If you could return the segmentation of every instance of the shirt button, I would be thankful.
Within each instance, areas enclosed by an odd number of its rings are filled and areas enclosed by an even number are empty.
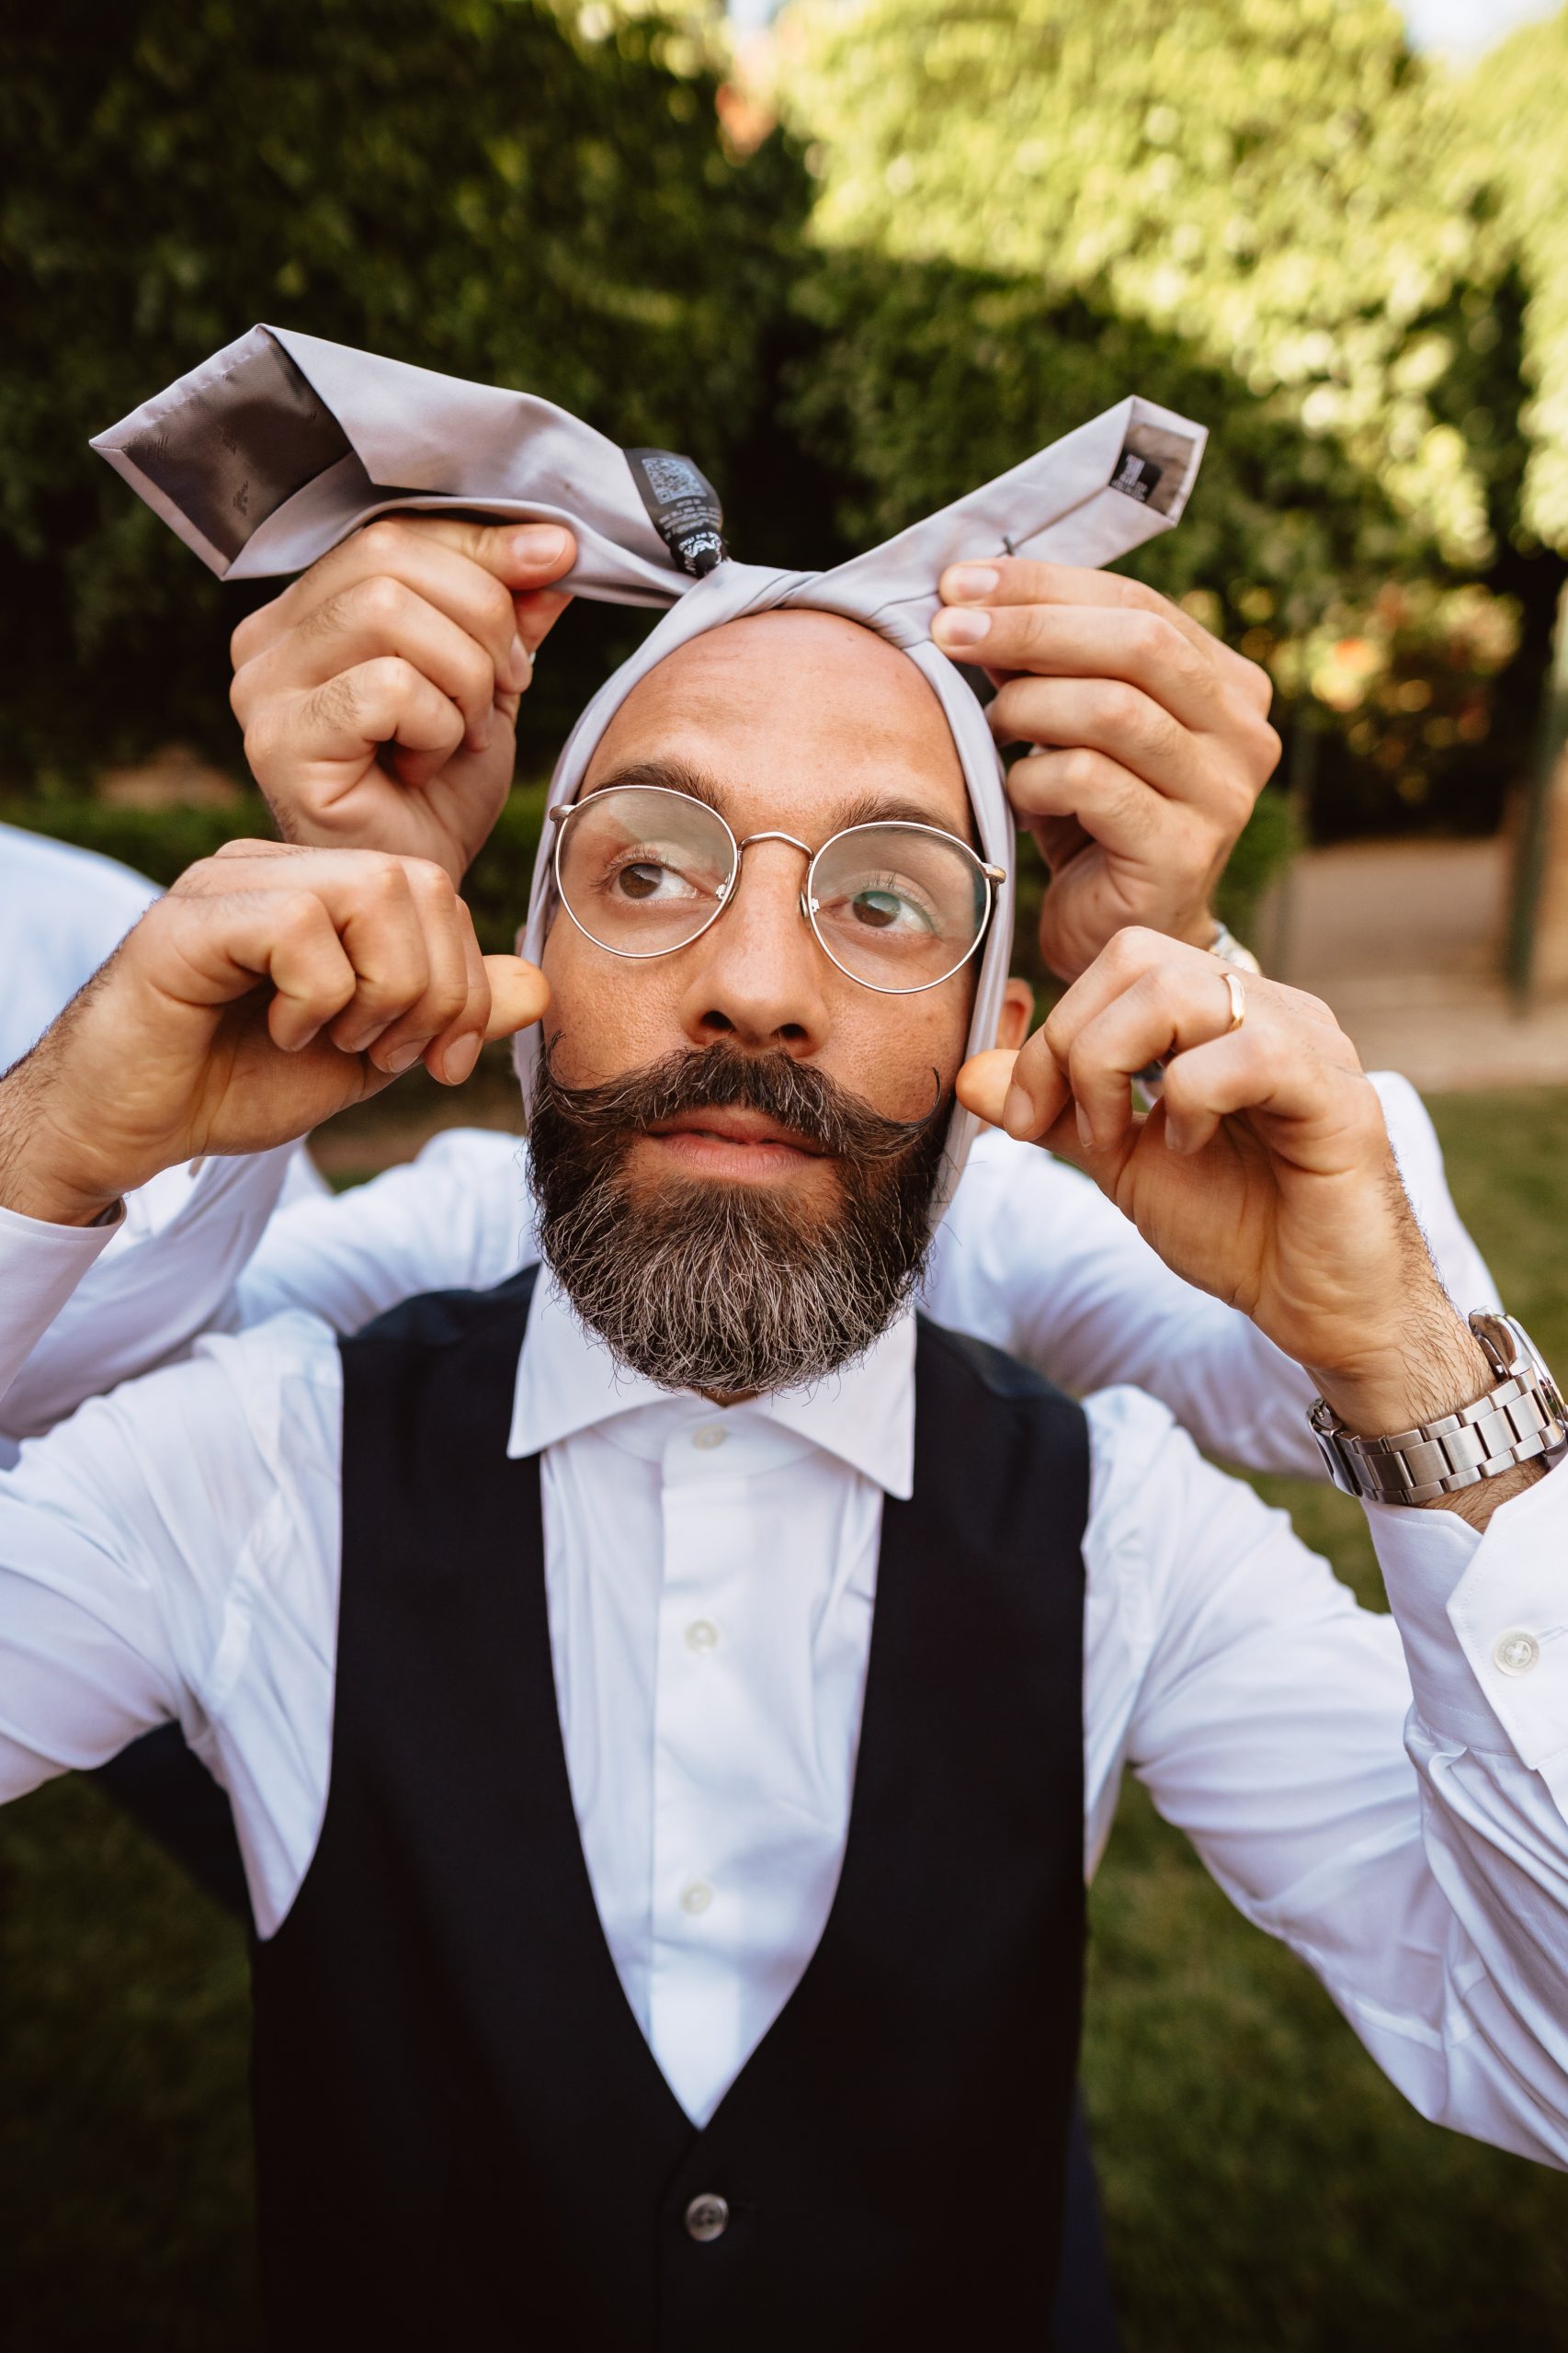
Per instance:
[[[1510,1630],[1500,1636],[1493,1648],[1494,1662],[1501,1672],[1510,1677],[1522,1677],[1532,1671],[1540,1658],[1540,1644],[1534,1635],[1523,1630]]]
[[[690,1916],[699,1916],[709,1909],[713,1900],[713,1891],[710,1883],[699,1880],[691,1882],[683,1890],[679,1900],[683,1910]]]
[[[698,1427],[693,1433],[691,1441],[694,1447],[704,1451],[715,1449],[726,1441],[727,1433],[723,1427],[718,1424],[708,1424]]]
[[[686,1629],[685,1639],[688,1650],[697,1654],[707,1654],[715,1650],[720,1641],[719,1630],[710,1620],[699,1619],[691,1622]]]
[[[730,2210],[726,2200],[718,2194],[703,2193],[692,2198],[685,2211],[685,2226],[692,2239],[700,2243],[708,2243],[720,2237],[728,2227]]]

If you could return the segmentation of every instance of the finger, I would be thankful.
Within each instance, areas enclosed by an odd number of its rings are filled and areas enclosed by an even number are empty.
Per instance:
[[[540,969],[522,959],[508,955],[489,955],[483,959],[492,997],[491,1010],[485,1031],[486,1042],[506,1037],[540,1019],[550,1004],[551,987]]]
[[[238,672],[324,603],[362,580],[387,576],[421,595],[487,647],[502,680],[520,691],[528,682],[528,652],[519,636],[514,597],[550,585],[576,559],[573,536],[555,526],[485,526],[443,516],[392,516],[379,518],[329,552],[275,599],[241,623],[230,643]]]
[[[1188,731],[1161,704],[1137,688],[1119,681],[1092,678],[1048,679],[1030,676],[1013,680],[1002,688],[986,711],[992,733],[999,745],[1021,741],[1060,748],[1086,748],[1100,752],[1167,796],[1201,803],[1214,795],[1213,763],[1205,741]]]
[[[938,613],[931,630],[936,642],[960,661],[983,662],[990,669],[1049,676],[1117,678],[1143,688],[1189,728],[1210,728],[1223,722],[1227,695],[1212,639],[1197,643],[1171,618],[1176,608],[1162,613],[1137,608],[1068,607],[1038,604],[988,608],[963,606]]]
[[[1079,1133],[1086,1149],[1108,1151],[1120,1139],[1132,1120],[1131,1082],[1138,1073],[1230,1032],[1236,1018],[1233,987],[1240,987],[1212,958],[1187,964],[1166,964],[1145,973],[1075,1030],[1054,1028],[1049,1017],[1045,1029],[1054,1056],[1065,1065],[1076,1107]],[[1255,1035],[1268,1024],[1268,1009],[1242,999]]]
[[[470,917],[446,871],[433,863],[411,858],[403,868],[415,915],[423,939],[427,975],[424,989],[386,1025],[369,1050],[376,1065],[392,1076],[402,1073],[469,1013],[469,1000],[475,977],[467,951],[472,938]],[[472,1021],[476,1036],[481,1034],[487,1004]],[[473,945],[473,962],[478,963],[477,943]]]
[[[1078,847],[1090,836],[1110,853],[1131,863],[1170,865],[1176,856],[1172,828],[1193,824],[1186,804],[1161,793],[1107,755],[1084,746],[1069,750],[1040,751],[1017,761],[1007,770],[1006,794],[1019,820],[1033,830],[1053,869],[1063,860],[1051,855],[1052,837],[1064,847],[1060,821],[1076,820]]]
[[[460,1084],[471,1074],[484,1040],[494,1006],[489,974],[470,921],[465,920],[462,930],[465,1001],[458,1017],[431,1042],[424,1056],[427,1069],[437,1081],[449,1086]]]
[[[1211,989],[1216,972],[1223,988],[1224,963],[1211,953],[1140,925],[1127,925],[1118,930],[1085,972],[1066,990],[1048,1017],[1047,1026],[1063,1058],[1078,1031],[1147,973],[1169,967],[1199,974],[1198,986]],[[1244,983],[1248,1018],[1261,1006],[1269,1007],[1278,1021],[1302,1021],[1325,1033],[1328,1042],[1320,1040],[1318,1051],[1354,1058],[1355,1051],[1329,1005],[1307,993],[1258,974],[1246,974]]]
[[[340,674],[386,655],[404,660],[449,698],[463,715],[466,748],[483,752],[495,726],[496,666],[492,650],[415,590],[386,574],[355,582],[311,611],[301,623],[248,664],[231,695],[239,716],[266,701],[318,687]]]
[[[415,756],[404,781],[422,783],[446,765],[465,739],[465,722],[457,706],[410,663],[390,654],[361,664],[297,695],[279,697],[264,704],[245,733],[245,756],[264,792],[289,788],[304,766],[324,761],[358,772],[374,748],[390,744]]]
[[[1086,607],[1158,614],[1198,647],[1210,649],[1221,672],[1255,709],[1267,715],[1274,691],[1267,672],[1227,645],[1174,602],[1142,583],[1109,571],[1037,562],[1027,558],[998,558],[981,564],[959,563],[943,574],[938,591],[948,606],[979,605],[990,608],[1029,604]]]
[[[1166,1141],[1172,1149],[1189,1155],[1204,1149],[1226,1118],[1251,1112],[1272,1122],[1301,1122],[1314,1132],[1309,1157],[1315,1167],[1355,1164],[1367,1133],[1384,1127],[1380,1099],[1358,1063],[1323,1052],[1323,1032],[1289,1031],[1266,1024],[1256,1027],[1249,1021],[1243,1028],[1180,1055],[1166,1071],[1164,1097]]]
[[[150,922],[132,934],[127,948],[132,961],[171,948],[179,959],[177,994],[187,1002],[214,1006],[232,1004],[268,981],[275,992],[267,1014],[268,1029],[283,1051],[297,1051],[351,999],[355,985],[355,972],[320,895],[303,887],[288,891],[232,892],[222,896],[171,891],[154,911],[156,939]]]
[[[959,1102],[967,1110],[994,1128],[1003,1126],[1003,1110],[1019,1051],[998,1048],[983,1051],[970,1057],[960,1068],[954,1086]]]
[[[347,887],[332,892],[327,902],[356,976],[355,995],[328,1028],[332,1042],[346,1053],[366,1052],[392,1023],[422,999],[430,983],[429,951],[403,859],[368,856]]]
[[[573,599],[568,593],[553,590],[542,590],[514,597],[518,632],[530,654],[534,654]]]
[[[563,610],[574,601],[567,593],[546,590],[514,597],[517,631],[517,642],[527,658],[527,675],[519,688],[497,690],[495,705],[507,721],[515,724],[522,694],[532,682],[534,656]]]

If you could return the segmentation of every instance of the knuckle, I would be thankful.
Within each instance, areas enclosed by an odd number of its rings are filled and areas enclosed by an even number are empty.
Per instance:
[[[1283,750],[1281,736],[1266,717],[1260,717],[1255,736],[1257,761],[1265,782],[1277,769]]]
[[[342,627],[346,621],[374,630],[393,631],[403,621],[414,600],[408,589],[395,577],[382,571],[362,580],[322,608],[317,620],[324,628]]]
[[[482,575],[483,585],[480,594],[481,617],[487,632],[492,631],[508,642],[516,627],[516,612],[511,595],[503,583],[486,570]]]
[[[238,670],[249,659],[251,651],[261,636],[261,615],[271,608],[268,605],[243,618],[231,633],[229,650],[232,665]]]
[[[264,704],[254,711],[248,721],[244,721],[243,748],[248,765],[259,778],[273,763],[278,733],[278,719],[271,708]]]
[[[1047,1058],[1059,1059],[1065,1054],[1071,1042],[1072,1028],[1070,1017],[1064,1013],[1062,1004],[1059,1003],[1048,1015],[1044,1022],[1025,1046],[1021,1059],[1034,1054],[1036,1058],[1030,1068],[1039,1068]]]
[[[1174,644],[1186,642],[1162,614],[1139,607],[1128,614],[1124,626],[1128,647],[1136,657],[1153,665],[1173,656]]]
[[[365,688],[378,698],[394,699],[402,697],[411,683],[417,681],[419,675],[403,657],[391,654],[381,654],[361,666],[358,675],[363,679]],[[341,683],[349,684],[348,674],[344,674]]]
[[[442,976],[433,983],[428,996],[428,1010],[434,1030],[444,1029],[466,1007],[469,993],[465,976],[460,973]]]
[[[457,661],[454,679],[455,699],[488,705],[494,692],[494,665],[489,654],[471,639],[467,639]]]
[[[456,902],[456,887],[447,870],[437,861],[418,858],[410,858],[401,861],[402,870],[409,888],[422,906],[431,909],[444,909]]]
[[[1119,736],[1136,736],[1142,731],[1145,699],[1135,688],[1119,681],[1105,681],[1098,689],[1102,721],[1108,731]]]
[[[406,525],[396,517],[385,516],[374,519],[354,536],[351,544],[378,565],[390,565],[404,554],[409,542]]]
[[[1112,969],[1131,975],[1141,973],[1164,960],[1172,944],[1164,935],[1149,927],[1138,925],[1128,925],[1113,935],[1105,952],[1111,961]]]
[[[409,883],[403,861],[394,855],[372,851],[361,852],[356,885],[366,903],[373,906],[401,905],[409,896]]]
[[[271,919],[272,927],[278,938],[298,945],[313,938],[328,920],[323,902],[312,890],[297,885],[290,885],[278,891]]]

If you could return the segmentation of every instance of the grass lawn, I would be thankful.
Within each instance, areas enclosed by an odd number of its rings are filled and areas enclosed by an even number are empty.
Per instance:
[[[1423,2353],[1484,2353],[1511,2341],[1541,2347],[1568,2343],[1568,2180],[1424,2125],[1385,2084],[1303,1968],[1234,1916],[1186,1848],[1132,1788],[1094,1898],[1087,2074],[1129,2353],[1381,2353],[1407,2328]],[[0,1815],[0,2348],[15,2353],[240,2353],[256,2344],[247,2200],[244,1958],[239,1938],[87,1786],[66,1782]],[[1560,1367],[1568,1368],[1568,1090],[1442,1098],[1434,1105],[1460,1209],[1491,1259],[1506,1298]],[[1262,1482],[1368,1602],[1381,1603],[1358,1507],[1304,1483]]]

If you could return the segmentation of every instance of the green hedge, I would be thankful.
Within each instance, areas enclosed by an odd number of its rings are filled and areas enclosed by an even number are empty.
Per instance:
[[[792,149],[777,137],[744,163],[726,153],[715,117],[716,80],[695,41],[650,18],[621,23],[596,40],[534,0],[53,0],[49,8],[7,10],[0,34],[0,145],[12,163],[0,202],[0,774],[78,773],[178,737],[233,759],[225,642],[259,590],[223,592],[85,445],[87,438],[256,320],[273,320],[442,369],[548,394],[628,443],[689,449],[729,488],[739,530],[791,498],[786,460],[770,444],[768,386],[808,186]],[[562,731],[598,671],[600,643],[578,630],[540,672],[540,722]]]

